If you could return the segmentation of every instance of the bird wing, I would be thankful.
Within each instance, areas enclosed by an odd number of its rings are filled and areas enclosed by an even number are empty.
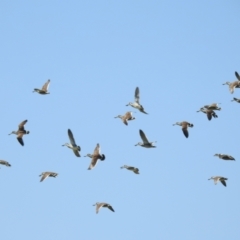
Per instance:
[[[100,152],[100,146],[98,143],[97,146],[96,146],[92,155],[92,159],[90,165],[88,169],[90,170],[95,167],[96,164],[98,160]]]
[[[90,165],[88,169],[89,170],[90,170],[95,167],[96,164],[98,160],[98,156],[97,155],[93,155],[92,158]]]
[[[94,157],[94,155],[98,156],[100,153],[100,146],[101,145],[97,144],[94,150],[93,155]]]
[[[72,146],[76,146],[75,140],[72,133],[70,129],[68,129],[68,134],[70,141],[72,145]]]
[[[140,96],[138,95],[140,94],[139,89],[140,88],[136,87],[135,92],[135,102],[139,103]]]
[[[221,178],[220,181],[226,188],[226,184],[225,179]]]
[[[107,206],[109,210],[113,211],[114,212],[115,212],[111,205],[107,204],[109,205]]]
[[[98,213],[100,209],[104,204],[102,203],[100,203],[96,205],[96,213]]]
[[[214,118],[218,118],[217,114],[212,110],[212,115]]]
[[[220,178],[216,177],[214,179],[214,184],[216,185],[219,179]]]
[[[27,122],[29,120],[25,120],[18,125],[19,129],[20,130],[24,130],[24,126]]]
[[[131,170],[133,171],[135,168],[131,166],[126,167],[128,168],[126,169]]]
[[[240,77],[238,73],[238,72],[235,71],[235,75],[240,82]]]
[[[44,173],[42,176],[41,180],[40,181],[40,182],[44,181],[48,176],[49,178],[49,173]]]
[[[124,117],[122,120],[125,125],[128,125],[128,123],[126,119]]]
[[[183,133],[184,134],[187,139],[189,135],[187,127],[183,127],[182,129]]]
[[[143,142],[146,144],[150,143],[149,142],[146,136],[142,130],[141,129],[139,130],[140,136],[141,137]]]
[[[212,118],[212,112],[210,111],[208,111],[206,112],[208,120],[211,120]]]
[[[142,106],[141,104],[141,109],[138,110],[143,113],[147,114],[149,113],[145,112],[144,108]]]
[[[43,85],[42,90],[46,92],[47,92],[50,82],[50,80],[49,80]]]
[[[79,151],[77,150],[73,150],[74,154],[78,157],[80,157]]]
[[[213,103],[208,107],[211,108],[216,108],[217,107],[217,103]]]
[[[233,93],[235,89],[235,88],[238,84],[239,81],[235,81],[237,82],[234,82],[229,85],[229,89],[231,93]]]
[[[54,172],[49,172],[49,176],[54,177],[56,177],[58,174]]]
[[[187,139],[189,135],[188,130],[188,126],[191,124],[185,121],[183,121],[181,127],[182,125],[182,129],[183,133],[184,134]]]
[[[20,132],[19,134],[18,132],[17,139],[22,146],[24,146],[24,143],[22,137],[24,133],[22,132]]]
[[[232,156],[229,155],[225,155],[228,159],[235,160]]]

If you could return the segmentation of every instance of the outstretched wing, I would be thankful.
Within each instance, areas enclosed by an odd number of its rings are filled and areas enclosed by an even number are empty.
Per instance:
[[[68,129],[68,134],[70,141],[72,145],[72,146],[76,146],[75,140],[72,133],[70,129]]]
[[[100,153],[100,146],[101,145],[97,144],[94,150],[93,154],[94,156],[98,156]]]
[[[189,135],[188,130],[188,125],[189,123],[185,121],[183,121],[182,124],[182,128],[183,134],[184,134],[187,139]]]
[[[139,94],[139,89],[140,88],[136,87],[135,92],[135,102],[139,103],[140,95],[139,97],[140,92]]]
[[[24,146],[24,143],[22,138],[23,136],[23,132],[21,132],[17,135],[17,139],[22,146]]]
[[[226,159],[235,160],[231,155],[224,155],[228,158]]]
[[[140,128],[139,132],[143,142],[146,144],[150,143],[149,142],[146,136],[142,130]]]
[[[93,155],[92,158],[91,162],[89,166],[88,170],[90,170],[96,166],[98,160],[98,156],[97,155]]]
[[[208,120],[210,121],[212,118],[212,112],[211,111],[207,111],[207,114],[206,112]]]
[[[135,168],[131,166],[127,166],[127,169],[133,171]]]
[[[47,178],[48,176],[49,178],[49,173],[44,173],[42,176],[42,177],[40,181],[41,182]]]
[[[43,85],[42,89],[43,91],[47,92],[50,82],[50,79]]]
[[[238,72],[235,71],[235,75],[240,82],[240,77],[238,73]]]
[[[142,106],[141,104],[141,109],[138,110],[143,113],[147,114],[149,113],[145,112],[144,108]]]
[[[102,203],[98,204],[96,206],[96,213],[98,213],[100,209],[104,204]]]
[[[24,130],[24,126],[27,122],[29,120],[25,120],[18,125],[19,129],[20,130]]]
[[[122,120],[125,125],[128,125],[128,123],[126,119],[124,117]]]
[[[100,146],[98,143],[97,146],[96,146],[92,155],[92,157],[90,165],[88,169],[89,170],[90,170],[95,167],[95,166],[97,163],[99,157],[100,151]]]
[[[189,135],[187,127],[183,127],[182,129],[183,133],[184,134],[187,139]]]
[[[79,150],[73,150],[74,154],[78,157],[80,157],[80,155],[78,151]]]
[[[114,212],[115,212],[111,205],[107,204],[109,205],[107,206],[109,210],[113,211]]]
[[[226,188],[226,184],[225,179],[221,178],[223,179],[220,179],[220,181]]]

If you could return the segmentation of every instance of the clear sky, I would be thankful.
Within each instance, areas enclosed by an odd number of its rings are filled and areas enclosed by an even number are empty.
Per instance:
[[[240,34],[239,1],[189,1],[170,0],[166,1],[125,1],[121,0],[107,1],[56,1],[51,0],[33,1],[4,1],[0,2],[0,49],[1,116],[0,139],[1,149],[0,158],[9,162],[12,168],[1,166],[0,173],[1,190],[0,213],[1,240],[53,240],[78,239],[91,240],[104,239],[115,240],[176,239],[193,240],[236,240],[240,239],[239,176],[240,172],[239,129],[240,104],[231,101],[233,97],[240,98],[240,90],[236,89],[233,95],[222,83],[235,80],[234,71],[240,72]],[[101,151],[106,157],[105,161],[100,161],[93,170],[87,170],[91,159],[82,157],[93,150],[98,142],[101,146]],[[196,112],[201,106],[220,102],[222,110],[217,112],[218,118],[208,121],[205,114]],[[20,146],[15,135],[7,136],[24,119],[28,120],[25,128],[31,132],[24,137],[25,147]],[[67,128],[72,130],[77,144],[81,146],[81,158],[77,158],[69,148],[60,146],[68,141]],[[137,85],[140,90],[140,101],[149,116],[125,105],[134,99],[134,92]],[[157,141],[155,150],[133,146],[140,141],[139,129],[143,130],[150,141]],[[175,122],[185,120],[195,126],[189,130],[189,139],[185,138],[179,126],[171,126]],[[127,126],[114,116],[133,110],[136,119]],[[49,88],[50,94],[45,96],[32,92],[34,88],[40,88],[48,79],[52,80]],[[97,215],[92,204],[103,201],[111,204],[115,213],[103,208]],[[227,187],[207,180],[214,175],[228,177]],[[45,171],[59,172],[58,178],[48,178],[41,184],[39,174]],[[216,153],[231,154],[237,161],[224,161],[212,155]],[[139,176],[120,167],[125,164],[139,168]]]

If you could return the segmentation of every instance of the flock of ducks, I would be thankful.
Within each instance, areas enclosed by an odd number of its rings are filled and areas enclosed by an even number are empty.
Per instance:
[[[215,111],[220,111],[221,109],[216,102],[212,104],[203,106],[196,112],[201,112],[205,113],[209,121],[213,118],[217,118],[218,117]],[[106,156],[100,152],[100,144],[98,143],[95,148],[92,154],[88,154],[83,157],[91,157],[91,161],[88,170],[90,170],[94,168],[99,160],[104,161]],[[66,143],[62,145],[67,147],[72,150],[76,157],[80,157],[81,148],[76,143],[72,131],[68,128],[68,136],[71,143]],[[18,131],[12,131],[9,135],[13,134],[17,135],[17,139],[20,144],[24,146],[23,136],[30,133],[30,131],[25,130],[25,125],[27,122],[27,120],[23,120],[18,126]],[[135,102],[130,102],[125,106],[131,106],[136,109],[145,114],[148,114],[140,103],[140,92],[138,87],[136,87],[135,92]],[[142,141],[134,145],[139,146],[147,148],[157,148],[153,144],[157,141],[151,142],[149,141],[144,132],[140,128],[139,133]],[[189,136],[188,128],[192,128],[194,125],[186,121],[177,122],[172,126],[176,125],[181,126],[184,135],[187,139]],[[235,88],[240,88],[240,78],[239,74],[235,71],[235,75],[237,78],[237,80],[233,82],[227,82],[222,85],[228,85],[230,93],[234,92]],[[128,125],[128,121],[134,120],[135,118],[132,114],[132,112],[128,111],[123,115],[119,115],[114,118],[120,118],[125,125]],[[50,80],[49,80],[43,85],[42,89],[35,88],[33,92],[36,92],[42,95],[50,94],[48,91]],[[115,212],[113,208],[110,204],[102,202],[98,202],[92,206],[96,206],[96,213],[98,213],[101,207],[107,208],[113,212]],[[51,172],[42,172],[39,176],[41,177],[40,182],[44,181],[47,177],[57,177],[59,173]],[[227,178],[220,176],[213,176],[207,180],[213,180],[216,185],[219,181],[226,187],[226,182]],[[139,174],[139,169],[132,166],[125,165],[120,168],[122,169],[126,169],[136,174]],[[217,154],[213,155],[216,156],[223,160],[235,160],[232,156],[225,154]],[[0,160],[0,164],[8,167],[12,167],[8,162],[4,160]],[[240,99],[234,98],[230,101],[235,101],[240,103]]]
[[[220,111],[221,109],[216,102],[212,104],[203,106],[196,112],[202,112],[206,114],[209,121],[213,118],[218,118],[218,117],[215,111]],[[223,85],[227,85],[229,86],[229,90],[231,94],[234,93],[235,88],[240,88],[240,77],[238,73],[236,72],[235,71],[235,75],[237,79],[237,80],[233,82],[229,82],[223,83]],[[187,139],[189,136],[188,127],[192,127],[194,126],[193,124],[186,121],[182,121],[184,122],[178,122],[172,125],[178,125],[182,127],[183,134],[184,134]],[[213,180],[215,185],[220,181],[226,188],[227,185],[225,181],[229,179],[221,176],[213,176],[207,180]],[[234,157],[230,156],[232,155],[222,154],[216,154],[213,156],[216,156],[223,160],[231,160],[235,161]],[[239,103],[240,103],[240,99],[234,97],[231,101],[235,101]]]

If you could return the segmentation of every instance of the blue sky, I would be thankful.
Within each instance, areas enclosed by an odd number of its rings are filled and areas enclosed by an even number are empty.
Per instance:
[[[233,95],[222,83],[236,80],[234,72],[239,71],[240,34],[239,27],[239,1],[141,1],[28,1],[5,1],[0,2],[1,62],[0,80],[1,84],[1,126],[0,130],[1,158],[8,161],[13,167],[0,166],[1,198],[0,210],[1,240],[22,239],[48,240],[81,239],[91,240],[100,239],[130,240],[137,239],[182,239],[189,240],[228,239],[235,240],[240,238],[239,178],[240,158],[238,135],[240,104],[231,101],[233,97],[240,98],[240,90],[236,89]],[[221,104],[222,110],[218,113],[218,118],[208,121],[204,113],[195,113],[201,106],[215,102]],[[101,144],[101,150],[106,156],[105,161],[99,162],[93,170],[87,171],[91,159],[82,157],[88,153],[92,153],[97,143]],[[29,120],[25,127],[31,134],[24,136],[25,147],[19,144],[14,135],[8,136],[25,119]],[[81,158],[77,158],[71,150],[60,145],[69,142],[67,128],[72,130],[76,141],[81,147]],[[124,105],[134,100],[134,92],[137,85],[140,90],[140,101],[149,116]],[[139,129],[143,130],[150,141],[156,141],[157,149],[147,149],[133,145],[140,141]],[[136,119],[126,126],[114,116],[133,109]],[[185,138],[179,126],[171,126],[175,122],[185,120],[193,123],[194,127],[189,130],[189,139]],[[110,203],[115,208],[115,213],[103,208],[97,215],[93,203],[102,201]],[[45,96],[32,92],[34,88],[40,88],[50,78],[50,94]],[[206,179],[215,175],[221,175],[228,178],[227,188]],[[51,170],[60,174],[57,178],[49,178],[40,183],[39,173]],[[236,161],[224,161],[212,156],[216,153],[225,153],[234,156]],[[119,168],[124,164],[139,167],[140,175]]]

